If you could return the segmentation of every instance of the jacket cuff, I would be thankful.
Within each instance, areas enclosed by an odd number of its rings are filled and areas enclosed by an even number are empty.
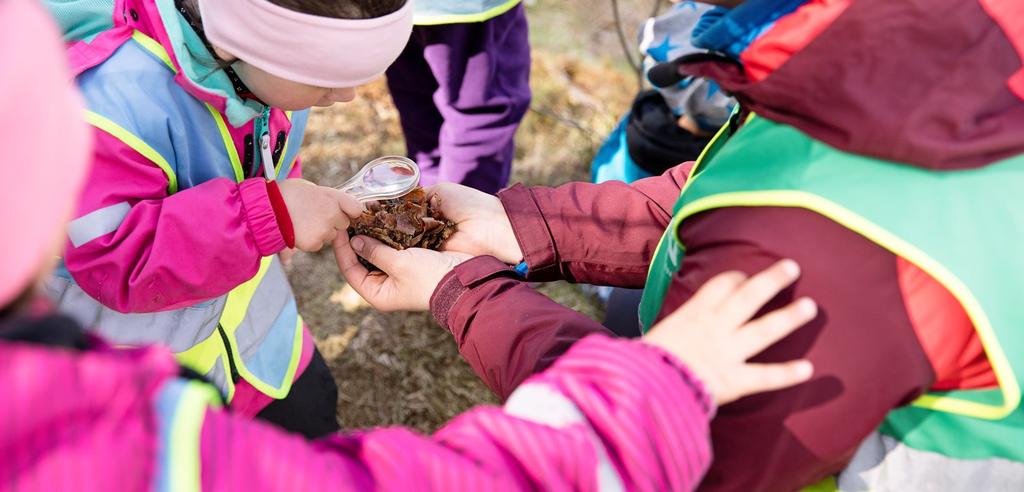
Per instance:
[[[278,223],[268,192],[266,181],[260,177],[245,180],[239,184],[239,191],[243,210],[249,229],[252,234],[258,251],[261,256],[269,256],[277,253],[287,246]]]
[[[458,265],[444,276],[435,289],[430,299],[430,310],[439,325],[450,332],[448,321],[451,313],[462,296],[471,288],[478,285],[491,278],[500,277],[516,278],[517,274],[506,264],[491,256],[480,256],[468,260]]]
[[[658,346],[644,342],[642,339],[628,340],[628,343],[635,344],[641,350],[651,353],[659,358],[664,362],[675,368],[684,383],[692,390],[694,397],[700,404],[705,413],[709,419],[713,418],[717,409],[716,405],[712,396],[704,384],[692,371],[684,362],[673,354]]]
[[[293,225],[286,203],[276,181],[267,181],[267,190],[278,225],[284,241],[288,248],[295,248],[295,237]]]
[[[523,259],[528,267],[529,277],[557,275],[557,251],[551,232],[538,204],[529,188],[521,184],[517,184],[498,193],[499,198],[511,223],[513,231],[524,257]]]

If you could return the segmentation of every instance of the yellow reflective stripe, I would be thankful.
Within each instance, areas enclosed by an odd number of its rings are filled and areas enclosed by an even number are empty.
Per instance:
[[[260,266],[256,274],[249,280],[229,292],[225,307],[220,319],[221,326],[231,335],[243,320],[247,311],[250,302],[256,290],[271,266],[274,256],[268,256],[262,258]]]
[[[278,169],[283,169],[284,159],[287,154],[291,139],[291,127],[289,133],[286,137],[284,147],[282,148],[281,155],[277,164]],[[289,123],[291,123],[293,111],[286,111],[285,113]],[[293,167],[290,161],[288,168],[290,174]],[[297,152],[295,156],[292,160],[292,162],[299,157]]]
[[[168,54],[159,42],[143,33],[137,30],[132,33],[132,38],[144,48],[158,58],[174,72],[177,73],[177,70],[174,65]]]
[[[213,106],[208,103],[203,103],[214,119],[220,133],[222,141],[228,154],[235,176],[236,181],[239,183],[244,180],[244,173],[242,169],[240,160],[232,137],[223,116]]]
[[[698,156],[688,175],[687,181],[682,188],[680,194],[685,191],[686,187],[692,180],[698,170],[710,151],[718,142],[730,129],[732,125],[731,121],[723,125],[722,125],[709,142],[704,147]],[[754,115],[751,112],[751,117]]]
[[[110,120],[90,111],[86,111],[86,118],[88,122],[118,138],[132,148],[158,165],[165,173],[169,179],[168,193],[173,195],[177,190],[177,178],[167,161],[147,144],[137,137],[114,123]],[[169,69],[176,73],[176,69],[166,50],[154,39],[139,31],[135,30],[132,35],[132,39],[163,62]],[[95,122],[89,118],[96,118]]]
[[[804,487],[800,492],[836,492],[840,491],[837,484],[835,477],[830,476],[815,484]]]
[[[236,362],[242,358],[234,336],[235,331],[245,317],[252,298],[276,256],[269,256],[262,259],[260,268],[253,278],[230,292],[220,322],[227,333],[232,354],[237,357]],[[259,391],[278,400],[288,395],[301,355],[302,331],[302,316],[297,316],[295,334],[293,338],[293,352],[281,388],[275,388],[267,384],[247,370],[244,363],[236,363],[236,368],[241,376]]]
[[[680,193],[680,197],[684,193],[691,182],[692,182],[697,172],[709,151],[725,134],[731,126],[731,122],[727,122],[726,124],[722,125],[698,156],[690,170],[686,181],[681,188]],[[665,241],[664,234],[662,238],[658,243],[651,259],[647,274],[649,278],[655,266],[653,259],[658,258],[658,254],[662,248]],[[667,228],[665,234],[669,234],[669,231],[676,231],[683,218],[680,214],[675,214]],[[680,248],[685,249],[681,243],[676,241]],[[751,113],[747,120],[749,122],[754,113]]]
[[[201,490],[201,465],[200,456],[201,432],[207,408],[220,408],[219,396],[213,387],[204,383],[190,382],[184,387],[176,408],[168,439],[168,456],[170,460],[170,468],[168,476],[169,490],[176,492],[195,491]]]
[[[236,368],[241,376],[250,384],[262,393],[275,399],[281,399],[287,396],[291,388],[297,369],[302,354],[303,322],[302,316],[297,314],[292,346],[293,348],[291,358],[287,369],[282,379],[282,387],[276,388],[264,382],[258,377],[251,373],[244,364],[236,364]],[[234,337],[228,337],[234,355],[239,353]]]
[[[219,333],[214,329],[214,333],[201,342],[193,346],[186,351],[175,354],[176,358],[180,364],[185,365],[194,370],[200,374],[205,374],[212,370],[218,356],[225,353]]]
[[[690,170],[686,181],[680,191],[680,197],[696,176],[701,168],[704,161],[708,156],[709,152],[718,144],[720,139],[726,138],[725,134],[732,130],[737,132],[739,129],[732,129],[732,117],[740,110],[738,105],[734,110],[729,120],[726,124],[722,125],[701,151]],[[744,122],[744,126],[756,117],[756,113],[750,112]]]
[[[208,374],[219,360],[222,365],[222,369],[225,375],[227,400],[231,401],[234,394],[234,383],[228,361],[228,353],[224,346],[219,332],[215,330],[208,338],[183,352],[174,355],[179,363],[203,375]]]
[[[480,13],[472,14],[449,14],[418,16],[414,16],[414,25],[432,25],[481,22],[489,20],[510,10],[522,1],[520,0],[509,0],[506,2]]]
[[[210,337],[186,351],[176,355],[179,361],[202,374],[208,373],[219,360],[226,375],[227,397],[229,401],[233,398],[235,386],[232,380],[228,360],[229,356],[217,332]],[[252,279],[231,291],[220,320],[221,324],[231,334],[227,338],[234,354],[238,354],[238,349],[232,334],[245,315],[250,301],[270,265],[271,257],[263,259],[260,269]],[[204,102],[204,105],[214,119],[230,161],[237,182],[241,182],[245,178],[240,159],[228,126],[222,114],[210,104]],[[136,29],[131,37],[141,46],[162,61],[174,74],[178,72],[166,50],[159,42]],[[255,387],[269,396],[282,399],[290,386],[286,384],[283,391],[267,386],[251,374],[243,364],[238,364],[236,369]],[[295,351],[285,380],[289,383],[294,376],[302,350]],[[296,331],[296,346],[300,346],[302,337],[301,326],[302,320],[300,315],[297,321],[299,325]],[[177,189],[177,181],[172,172],[168,174],[175,192]],[[287,138],[282,157],[287,154],[287,144],[291,140]],[[134,138],[138,143],[148,148],[140,139]],[[167,174],[170,167],[161,166]],[[286,114],[291,121],[291,111]]]
[[[234,172],[236,181],[241,182],[244,178],[240,160],[232,138],[222,115],[213,106],[208,103],[203,103],[213,117],[220,132],[222,140],[226,149]],[[159,42],[143,33],[137,30],[133,32],[132,38],[137,42],[145,49],[164,62],[167,67],[175,73],[179,73],[178,72],[167,52]]]
[[[940,263],[912,244],[893,234],[856,213],[820,196],[808,192],[789,190],[733,192],[714,195],[696,200],[684,206],[676,216],[686,217],[715,208],[752,206],[771,206],[804,208],[825,216],[913,263],[945,287],[959,302],[972,321],[995,373],[1003,398],[1002,405],[990,405],[957,398],[952,396],[927,394],[919,397],[912,405],[929,409],[964,415],[982,419],[997,420],[1006,417],[1018,407],[1021,399],[1021,391],[1006,355],[999,343],[990,321],[978,301],[962,281]]]
[[[676,214],[671,220],[662,237],[659,241],[653,254],[648,269],[648,276],[649,278],[656,266],[654,259],[658,258],[658,255],[666,242],[668,238],[668,234],[676,234],[680,223],[685,217],[681,214]],[[684,245],[678,241],[674,241],[681,249],[685,251]]]
[[[176,174],[164,157],[138,137],[109,119],[92,111],[85,110],[85,119],[91,125],[115,137],[126,145],[158,166],[166,174],[168,181],[168,194],[174,194],[178,188]]]

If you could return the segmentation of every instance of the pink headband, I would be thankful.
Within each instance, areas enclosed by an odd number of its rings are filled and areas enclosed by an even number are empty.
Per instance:
[[[200,0],[199,5],[205,34],[213,45],[258,68],[284,79],[330,89],[354,87],[376,79],[395,61],[406,45],[412,31],[413,1],[409,0],[401,9],[385,16],[369,19],[340,19],[300,13],[274,4],[267,0]]]

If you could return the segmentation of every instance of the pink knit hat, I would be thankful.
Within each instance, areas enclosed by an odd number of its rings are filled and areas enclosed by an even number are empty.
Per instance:
[[[0,225],[0,306],[5,305],[24,290],[54,253],[53,249],[63,232],[63,225],[71,215],[90,160],[91,135],[82,118],[81,104],[68,71],[62,43],[57,28],[37,0],[2,0],[0,4],[0,116]]]

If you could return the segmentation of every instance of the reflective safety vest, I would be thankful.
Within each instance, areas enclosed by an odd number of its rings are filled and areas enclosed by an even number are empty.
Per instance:
[[[283,399],[290,390],[302,351],[303,324],[287,277],[277,256],[264,257],[256,275],[224,296],[181,309],[149,313],[121,313],[105,307],[82,290],[61,265],[46,285],[59,310],[120,345],[163,344],[175,353],[180,362],[203,374],[232,399],[235,381],[241,377],[270,398]],[[86,120],[96,128],[117,138],[165,171],[170,194],[222,176],[240,182],[245,178],[235,145],[222,114],[209,105],[193,97],[172,80],[177,70],[159,42],[137,31],[104,62],[79,76],[78,84],[87,102]],[[110,106],[109,98],[103,96],[116,76],[103,76],[102,71],[128,67],[155,66],[151,72],[165,78],[155,91],[133,80],[118,88],[128,100],[151,101],[168,112],[166,119],[148,118],[162,128],[144,128],[147,118],[134,118],[121,106]],[[300,146],[308,111],[291,113],[291,128],[275,168],[278,181],[287,178]],[[159,131],[189,136],[189,143],[179,148],[144,141],[142,137]],[[252,124],[266,125],[266,114]]]
[[[414,24],[419,25],[432,25],[462,23],[482,22],[498,16],[510,10],[519,4],[521,0],[417,0],[414,6]]]
[[[935,490],[946,490],[956,483],[941,477],[959,477],[974,489],[1024,488],[1024,412],[1021,408],[1021,382],[1024,378],[1024,311],[1021,307],[1021,281],[1024,277],[1024,211],[1021,207],[1021,192],[1024,188],[1024,155],[1018,155],[977,169],[938,171],[842,152],[811,138],[792,127],[753,116],[733,134],[734,125],[724,128],[700,157],[675,206],[674,216],[655,253],[639,311],[644,330],[650,327],[659,313],[672,278],[679,270],[686,248],[678,239],[678,231],[693,214],[724,207],[798,207],[823,215],[916,265],[942,284],[958,301],[971,320],[998,381],[998,388],[929,392],[907,406],[891,411],[875,435],[866,441],[847,470],[837,478],[840,489],[920,490],[927,483],[937,484]],[[956,211],[944,219],[936,217],[935,210]],[[991,472],[984,482],[969,478]]]

